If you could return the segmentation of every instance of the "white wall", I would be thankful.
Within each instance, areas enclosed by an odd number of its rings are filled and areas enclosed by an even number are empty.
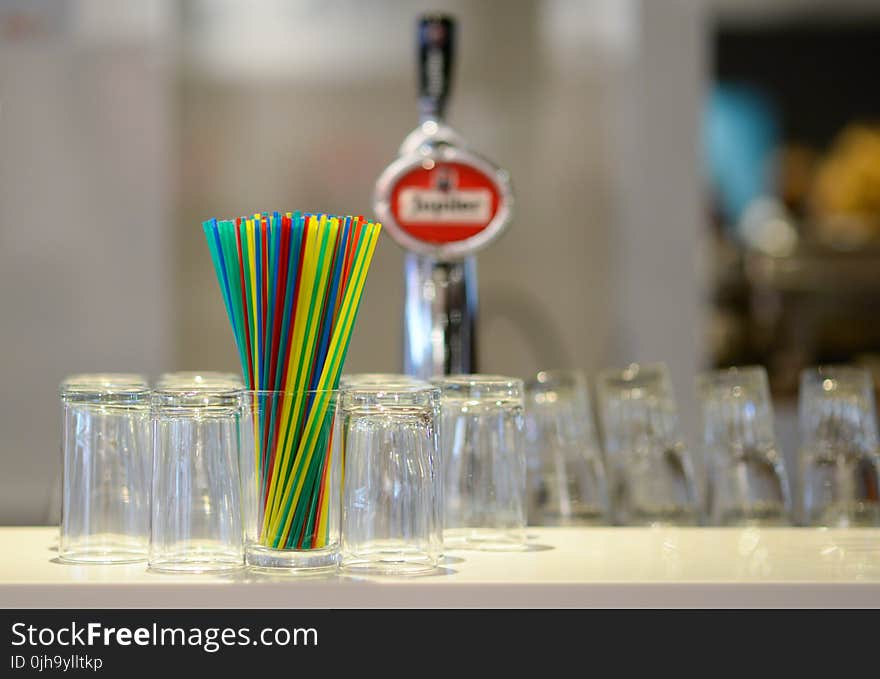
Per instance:
[[[49,3],[31,4],[32,13],[22,13],[23,3],[0,4],[0,187],[0,439],[0,523],[44,523],[57,511],[57,488],[60,467],[58,385],[66,374],[83,371],[112,370],[156,372],[167,362],[171,347],[169,267],[171,94],[168,64],[163,56],[161,14],[141,12],[132,2],[133,22],[125,22],[124,2],[106,15],[99,3]],[[108,16],[121,18],[106,29]]]
[[[706,219],[699,162],[700,148],[701,107],[708,77],[708,39],[705,16],[696,4],[683,0],[664,2],[642,2],[634,13],[632,51],[626,55],[625,77],[619,80],[618,115],[614,117],[617,144],[615,194],[619,218],[613,230],[613,288],[617,291],[614,324],[614,357],[619,361],[668,362],[681,410],[683,426],[691,442],[698,440],[698,415],[694,386],[695,374],[706,366],[706,318],[707,282],[705,278]]]

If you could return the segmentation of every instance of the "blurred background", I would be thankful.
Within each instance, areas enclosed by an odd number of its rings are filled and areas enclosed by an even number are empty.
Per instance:
[[[173,369],[237,369],[233,342],[200,227],[202,220],[268,210],[302,209],[370,214],[374,181],[415,123],[414,19],[421,10],[450,11],[459,18],[459,49],[449,121],[479,150],[510,171],[517,194],[517,216],[507,235],[480,255],[480,369],[522,376],[550,367],[581,367],[592,377],[601,367],[662,359],[671,367],[686,433],[699,440],[693,376],[708,367],[752,362],[767,365],[776,401],[779,436],[787,456],[793,455],[797,372],[813,362],[880,362],[880,90],[875,83],[880,39],[880,4],[866,0],[491,0],[481,2],[313,0],[0,0],[0,376],[0,524],[36,524],[57,521],[59,474],[57,385],[66,374],[84,371],[141,371],[151,376]],[[400,370],[403,254],[387,236],[377,250],[346,369],[350,372]]]

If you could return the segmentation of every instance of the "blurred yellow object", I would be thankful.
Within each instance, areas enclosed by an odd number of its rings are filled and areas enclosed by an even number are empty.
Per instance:
[[[815,174],[819,159],[819,155],[816,150],[803,144],[788,143],[779,150],[776,162],[778,175],[778,187],[779,195],[789,210],[800,216],[808,200],[813,187]]]
[[[838,245],[857,246],[880,236],[880,125],[852,124],[844,129],[835,141],[830,153],[819,167],[814,185],[812,205],[817,223],[817,236]]]

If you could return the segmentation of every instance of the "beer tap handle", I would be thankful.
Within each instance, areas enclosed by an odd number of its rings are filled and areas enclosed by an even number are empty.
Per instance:
[[[439,123],[443,121],[451,85],[452,65],[454,55],[456,26],[453,18],[448,15],[427,14],[420,17],[418,21],[418,75],[420,118],[421,122],[432,120]]]

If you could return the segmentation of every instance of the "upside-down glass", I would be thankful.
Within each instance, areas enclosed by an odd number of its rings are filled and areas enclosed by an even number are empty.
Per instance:
[[[241,390],[231,386],[207,386],[203,383],[179,383],[154,390],[152,399],[153,448],[152,513],[149,565],[151,570],[162,572],[217,572],[234,570],[244,565],[238,461],[239,427],[241,412]]]
[[[612,502],[617,523],[625,525],[668,524],[688,525],[697,523],[699,517],[691,458],[683,442],[679,429],[677,411],[666,366],[662,364],[631,365],[622,370],[615,369],[602,372],[598,380],[598,396],[607,462],[612,479]]]
[[[339,562],[342,458],[336,390],[317,391],[245,391],[241,428],[240,463],[246,562],[250,568],[278,573],[309,574],[335,570]]]
[[[437,512],[436,490],[437,403],[440,391],[432,386],[415,384],[410,385],[346,387],[342,392],[340,409],[344,444],[344,486],[341,563],[345,570],[383,573],[413,574],[433,571],[437,564],[442,540]]]
[[[748,366],[708,372],[698,377],[707,467],[707,512],[711,525],[784,525],[788,523],[791,508],[789,486],[783,457],[775,443],[773,412],[766,372],[762,366]]]
[[[804,370],[801,376],[799,404],[800,453],[805,519],[811,525],[836,527],[880,525],[880,468],[875,400],[869,373],[861,368],[842,366],[829,366]]]
[[[429,382],[413,376],[399,373],[356,373],[342,375],[340,382],[340,392],[367,387],[382,387],[387,390],[402,388],[420,387],[430,386]],[[435,477],[434,500],[437,526],[441,536],[441,558],[442,556],[442,538],[444,517],[443,500],[444,494],[442,468],[439,443],[440,401],[438,397],[435,401],[435,420],[436,424],[434,428],[435,442],[435,452],[434,459]]]
[[[147,558],[150,526],[150,388],[144,376],[127,374],[89,374],[69,377],[62,383],[60,393],[63,411],[62,449],[63,454],[62,509],[59,554],[61,561],[76,563],[120,563],[142,561]]]
[[[608,521],[608,496],[604,466],[591,411],[586,379],[580,371],[542,371],[526,384],[525,424],[528,471],[528,520],[531,525],[594,525]]]
[[[440,460],[444,477],[444,549],[469,548],[492,550],[516,550],[525,548],[526,502],[526,466],[523,432],[523,384],[521,380],[502,376],[480,375],[460,375],[434,380],[441,390]]]

